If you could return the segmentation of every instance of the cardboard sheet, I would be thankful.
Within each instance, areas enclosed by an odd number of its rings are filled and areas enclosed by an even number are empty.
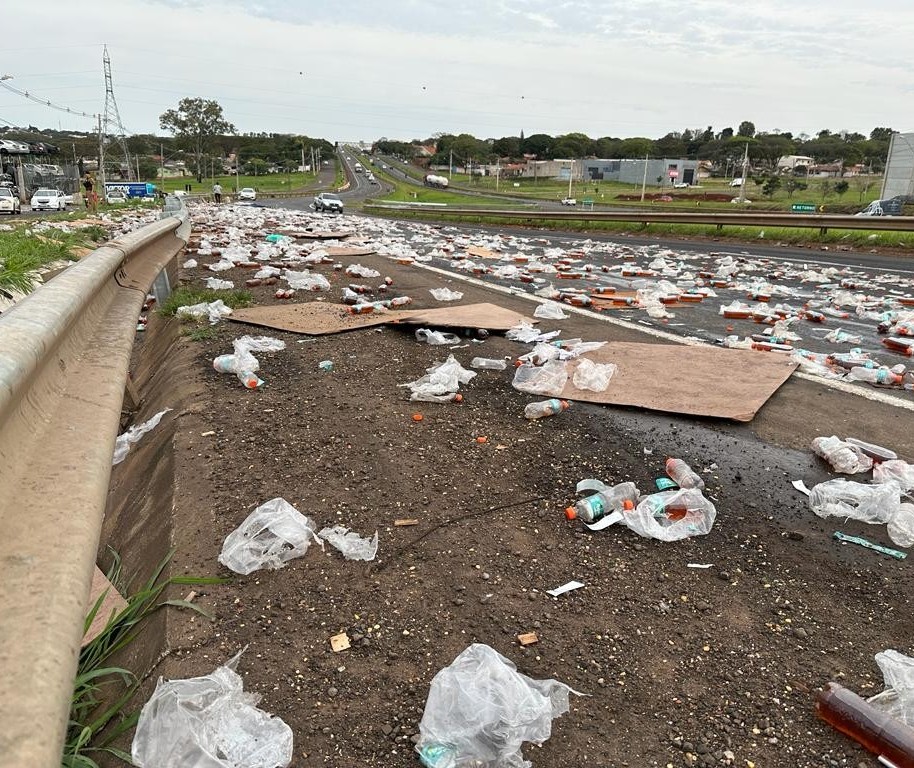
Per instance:
[[[86,646],[92,640],[99,635],[107,624],[113,613],[118,613],[127,607],[127,602],[118,592],[96,565],[90,592],[89,607],[93,607],[100,596],[107,591],[104,599],[82,640],[82,647]]]
[[[353,232],[339,231],[293,231],[285,230],[280,233],[296,239],[311,240],[322,240],[337,239],[341,240],[351,236]]]
[[[585,355],[596,362],[617,364],[618,369],[605,392],[599,393],[578,389],[571,384],[575,362],[568,362],[569,378],[561,397],[568,400],[596,403],[632,406],[673,413],[721,418],[744,422],[751,421],[760,408],[789,377],[798,365],[783,354],[745,350],[677,345],[617,342]]]
[[[516,312],[488,303],[450,306],[430,309],[392,310],[361,315],[350,315],[346,305],[317,302],[256,307],[234,311],[228,320],[310,335],[324,335],[388,324],[428,325],[434,327],[467,328],[484,328],[491,331],[505,331],[523,321],[534,323],[538,321]]]
[[[366,247],[327,246],[325,249],[330,256],[338,258],[347,258],[376,254],[376,248]]]

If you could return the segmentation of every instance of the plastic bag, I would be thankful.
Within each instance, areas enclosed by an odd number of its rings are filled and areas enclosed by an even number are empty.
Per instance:
[[[504,359],[497,359],[478,357],[474,357],[470,363],[470,367],[474,369],[493,370],[506,370],[507,365]]]
[[[284,277],[291,288],[295,289],[316,291],[325,290],[330,290],[331,287],[329,281],[321,275],[308,272],[298,272],[290,270],[286,270]]]
[[[426,329],[417,329],[415,335],[417,341],[426,343],[430,345],[452,345],[460,343],[460,338],[456,335],[452,333],[448,333]]]
[[[578,389],[602,392],[606,390],[611,379],[617,370],[617,366],[611,363],[603,364],[597,363],[587,358],[581,358],[573,374],[573,384]]]
[[[179,307],[176,312],[177,317],[189,317],[197,319],[208,318],[210,324],[216,324],[219,320],[232,314],[232,310],[220,299],[210,303],[202,303],[194,305],[187,305]]]
[[[518,325],[511,328],[505,334],[507,339],[526,343],[530,343],[536,341],[547,341],[559,335],[561,331],[542,332],[537,328],[527,323],[522,322]]]
[[[568,374],[564,362],[557,360],[549,360],[544,365],[539,367],[529,364],[520,365],[516,370],[512,385],[517,390],[533,394],[538,394],[553,397],[559,396],[564,388],[568,378]]]
[[[500,768],[528,768],[533,764],[523,759],[521,751],[522,742],[544,743],[550,737],[552,720],[569,711],[569,692],[577,693],[566,685],[553,679],[534,680],[518,672],[514,664],[486,644],[471,644],[448,666],[438,672],[432,680],[423,716],[419,726],[420,738],[416,746],[422,762],[427,768],[451,768],[455,766],[489,766]]]
[[[188,269],[197,268],[198,264],[197,260],[192,258],[187,260],[182,264],[182,268]]]
[[[293,733],[283,720],[255,707],[261,696],[243,692],[243,679],[235,672],[240,656],[240,652],[224,665],[216,668],[211,674],[195,678],[165,681],[160,677],[154,692],[141,711],[132,744],[132,762],[140,768],[284,768],[291,763],[293,751]]]
[[[812,442],[812,450],[819,456],[829,462],[835,471],[846,474],[855,474],[869,470],[873,465],[872,459],[864,454],[858,447],[845,442],[835,435],[828,437],[817,437]]]
[[[364,538],[342,526],[338,525],[333,527],[328,527],[319,531],[318,535],[342,553],[347,560],[357,560],[370,561],[375,558],[378,547],[378,532],[370,539]]]
[[[875,659],[883,675],[886,690],[867,701],[885,713],[899,720],[909,726],[914,726],[914,658],[894,650],[890,649],[876,654]]]
[[[536,308],[533,314],[534,317],[540,319],[559,320],[568,318],[568,316],[558,304],[549,302],[547,303],[539,304]]]
[[[347,267],[345,271],[346,275],[368,278],[373,278],[380,277],[380,273],[376,271],[358,264],[354,264]]]
[[[213,277],[205,279],[207,288],[217,290],[226,290],[234,288],[234,282],[229,280],[224,280]]]
[[[461,384],[466,384],[476,376],[476,372],[465,369],[457,362],[452,354],[444,363],[437,364],[427,369],[426,375],[414,381],[399,386],[409,388],[414,395],[443,395],[456,392]]]
[[[272,352],[284,350],[286,346],[285,342],[275,338],[266,336],[257,337],[243,336],[233,341],[234,353],[217,356],[213,361],[213,368],[222,373],[234,373],[247,388],[256,388],[264,383],[253,374],[260,369],[260,362],[252,353],[253,351],[262,352]]]
[[[847,480],[843,478],[838,478],[815,485],[810,491],[809,504],[813,512],[821,517],[834,516],[858,520],[869,523],[887,523],[898,513],[900,505],[900,491],[898,486],[892,482],[875,485],[869,485]]]
[[[892,541],[898,546],[905,548],[914,546],[914,504],[908,503],[901,503],[897,512],[888,523],[887,528],[887,532]]]
[[[445,287],[444,288],[430,289],[430,293],[436,300],[444,302],[461,300],[463,297],[463,292],[455,291]]]
[[[666,491],[642,497],[635,509],[624,513],[623,522],[631,529],[642,536],[669,542],[709,533],[716,519],[716,508],[702,493],[699,489],[691,488]]]
[[[873,471],[873,482],[877,484],[889,482],[894,482],[904,491],[909,491],[914,490],[914,465],[908,463],[902,460],[892,460],[875,464]]]
[[[145,422],[139,425],[133,425],[125,432],[117,437],[113,456],[112,465],[116,465],[120,463],[125,459],[133,444],[137,442],[147,433],[156,427],[166,413],[172,410],[171,408],[166,408]]]
[[[284,499],[279,497],[266,502],[254,510],[237,529],[226,537],[218,561],[233,571],[245,575],[262,568],[278,569],[290,560],[304,555],[312,541],[323,547],[323,543],[315,533],[315,527],[311,519],[303,515]]]

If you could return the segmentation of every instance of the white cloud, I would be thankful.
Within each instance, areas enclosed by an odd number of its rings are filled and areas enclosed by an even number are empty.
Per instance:
[[[27,13],[15,25],[22,48],[11,45],[0,68],[14,75],[13,85],[53,101],[94,113],[104,105],[100,47],[107,41],[112,56],[115,88],[123,120],[131,131],[157,132],[158,115],[188,94],[216,99],[239,130],[305,133],[334,139],[423,138],[440,131],[466,131],[482,136],[582,131],[594,136],[662,135],[668,131],[711,125],[718,129],[749,118],[759,128],[812,133],[824,127],[868,131],[877,124],[912,129],[912,106],[902,97],[914,89],[906,52],[914,30],[914,11],[843,0],[756,0],[752,4],[720,0],[503,0],[499,3],[466,0],[458,5],[442,0],[360,0],[333,4],[259,0],[255,8],[245,0],[103,0],[75,6],[68,0],[45,0],[53,26]],[[73,119],[0,91],[0,120],[54,127]],[[82,43],[72,48],[75,28]],[[69,124],[86,130],[88,120]]]

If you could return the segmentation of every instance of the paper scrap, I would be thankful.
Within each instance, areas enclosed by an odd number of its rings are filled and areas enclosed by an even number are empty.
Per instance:
[[[419,521],[418,519],[396,519],[394,522],[394,526],[400,527],[407,526],[411,526],[418,525]]]
[[[692,563],[688,563],[687,566],[688,568],[703,569],[708,569],[714,566],[712,564]]]
[[[575,580],[573,580],[552,590],[546,590],[546,593],[554,597],[556,597],[562,594],[585,586],[584,584]]]
[[[538,643],[538,635],[534,632],[530,632],[528,633],[524,633],[517,635],[517,639],[521,646],[527,647],[526,646]]]
[[[350,648],[350,639],[347,634],[344,632],[330,638],[331,648],[333,652],[339,652]]]
[[[805,484],[803,480],[796,480],[791,482],[795,489],[803,493],[807,496],[811,495],[810,494],[810,490]]]
[[[616,511],[591,524],[584,524],[588,529],[594,531],[598,531],[608,527],[623,519],[623,512]]]

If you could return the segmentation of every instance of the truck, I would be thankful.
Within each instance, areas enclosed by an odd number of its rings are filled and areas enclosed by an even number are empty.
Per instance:
[[[104,191],[106,200],[112,194],[117,197],[122,193],[125,198],[130,199],[155,199],[156,195],[156,187],[154,184],[141,182],[106,182]]]
[[[359,164],[358,162],[354,164],[354,169],[356,173],[362,173],[363,171],[363,167],[360,162]]]
[[[424,185],[439,188],[447,188],[449,184],[448,178],[431,174],[429,174],[424,177]]]

